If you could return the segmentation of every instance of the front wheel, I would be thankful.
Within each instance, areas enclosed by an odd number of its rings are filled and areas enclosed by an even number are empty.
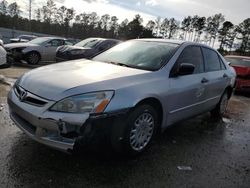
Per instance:
[[[138,106],[128,115],[123,135],[123,139],[120,150],[121,151],[126,154],[131,155],[135,155],[141,153],[148,148],[156,131],[158,124],[158,117],[157,112],[152,106],[145,104]]]
[[[28,63],[29,64],[34,65],[38,64],[40,60],[40,56],[39,53],[35,52],[31,52],[26,55],[26,60]]]
[[[216,118],[223,118],[221,117],[225,114],[227,107],[229,99],[228,94],[228,93],[229,92],[225,91],[222,96],[219,103],[217,105],[211,112],[211,115]]]

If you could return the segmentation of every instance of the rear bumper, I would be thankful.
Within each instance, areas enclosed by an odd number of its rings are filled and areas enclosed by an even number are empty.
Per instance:
[[[246,92],[250,91],[250,80],[246,79],[237,78],[236,81],[236,85],[235,90],[238,91],[248,91]]]

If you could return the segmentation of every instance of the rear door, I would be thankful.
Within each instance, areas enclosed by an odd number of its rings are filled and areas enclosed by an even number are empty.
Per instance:
[[[206,74],[207,83],[206,100],[206,107],[209,108],[213,108],[219,101],[226,87],[228,82],[230,82],[230,80],[229,76],[226,71],[226,67],[225,66],[221,60],[217,52],[211,49],[202,46],[202,50],[204,58]]]
[[[171,124],[177,121],[196,115],[200,113],[204,110],[202,103],[205,97],[204,95],[206,86],[203,82],[204,75],[205,70],[201,48],[198,46],[187,46],[180,55],[172,69],[171,72],[175,72],[175,71],[182,63],[186,63],[193,64],[195,67],[194,73],[190,75],[186,75],[174,77],[170,77],[170,93],[168,97],[168,124]]]

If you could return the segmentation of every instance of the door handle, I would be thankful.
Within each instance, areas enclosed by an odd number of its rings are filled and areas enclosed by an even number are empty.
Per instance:
[[[223,75],[223,78],[228,78],[228,76],[225,72]]]
[[[209,80],[205,78],[204,77],[201,81],[201,83],[207,83]]]

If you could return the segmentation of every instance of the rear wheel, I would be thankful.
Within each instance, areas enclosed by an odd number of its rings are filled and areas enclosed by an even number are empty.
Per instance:
[[[29,63],[27,64],[35,65],[39,63],[40,59],[40,54],[36,52],[31,52],[26,55],[26,61]]]
[[[215,108],[211,111],[211,115],[216,118],[220,118],[225,114],[227,107],[229,99],[228,91],[226,90],[223,94],[220,100],[220,101]]]

